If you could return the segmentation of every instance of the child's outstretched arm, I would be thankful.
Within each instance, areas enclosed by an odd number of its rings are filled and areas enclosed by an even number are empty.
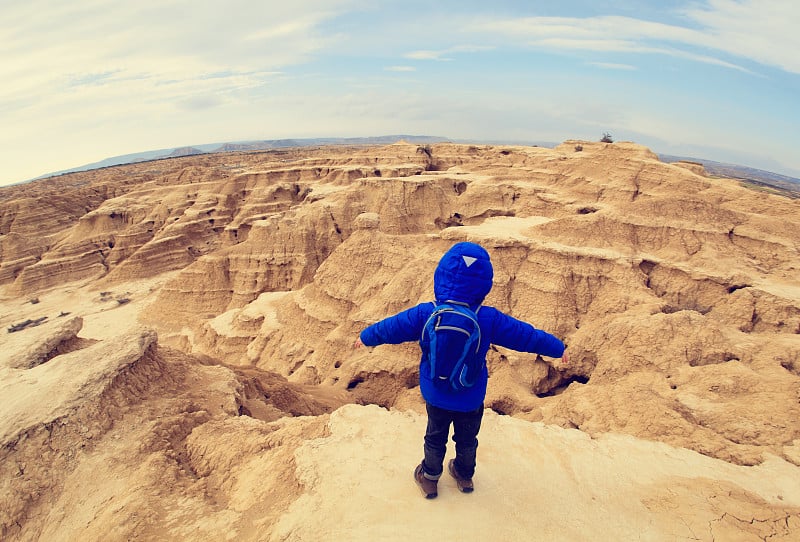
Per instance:
[[[419,340],[425,322],[433,310],[433,305],[429,303],[423,303],[382,320],[365,328],[361,333],[355,346],[358,347],[360,343],[367,346],[376,346],[380,344],[399,344],[405,342]]]
[[[564,343],[553,335],[542,330],[537,329],[529,323],[519,320],[496,310],[497,316],[494,320],[492,342],[500,346],[523,352],[535,353],[554,358],[562,358],[562,363],[567,363]]]

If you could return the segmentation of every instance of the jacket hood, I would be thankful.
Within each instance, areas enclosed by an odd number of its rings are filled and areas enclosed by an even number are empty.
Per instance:
[[[460,242],[451,247],[443,256],[439,262],[434,274],[434,292],[437,302],[456,301],[466,303],[473,307],[481,304],[492,288],[493,270],[489,254],[483,247],[471,242]]]

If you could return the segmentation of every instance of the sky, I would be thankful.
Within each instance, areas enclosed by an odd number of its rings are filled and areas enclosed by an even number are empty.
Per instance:
[[[660,153],[731,162],[800,178],[800,0],[583,1],[363,0],[190,0],[0,0],[0,186],[124,154],[218,142],[309,137],[361,137],[400,134],[437,136],[466,141],[560,142],[569,139],[598,140],[607,132],[617,141],[634,141]]]

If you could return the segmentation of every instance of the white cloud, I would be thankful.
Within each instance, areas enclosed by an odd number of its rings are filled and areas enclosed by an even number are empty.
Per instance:
[[[401,72],[412,72],[416,71],[416,68],[412,66],[403,66],[397,65],[399,66],[391,66],[384,68],[386,71]]]
[[[800,74],[800,13],[800,3],[795,0],[747,0],[743,1],[723,0],[710,0],[707,7],[696,7],[685,12],[687,16],[705,28],[704,32],[708,37],[707,46],[722,50],[740,57],[747,58],[763,64],[777,67],[791,73]]]
[[[470,30],[507,39],[529,46],[556,49],[661,54],[681,57],[700,62],[714,64],[751,73],[748,69],[732,61],[720,57],[721,53],[779,68],[792,73],[800,73],[800,31],[800,4],[794,0],[751,0],[740,2],[729,0],[710,0],[709,4],[680,12],[692,25],[681,26],[621,16],[571,17],[537,17],[488,19],[468,26]]]
[[[158,84],[175,80],[196,80],[208,74],[230,72],[238,85],[245,74],[272,71],[301,62],[331,43],[329,39],[316,30],[318,25],[335,14],[336,7],[345,3],[319,0],[296,0],[289,5],[253,0],[236,0],[220,4],[179,0],[120,2],[76,1],[53,5],[43,0],[29,0],[4,7],[3,19],[0,23],[0,43],[4,44],[0,57],[0,103],[26,96],[33,102],[55,90],[78,84],[104,84],[106,88],[140,76],[153,82],[151,92],[158,92]]]
[[[0,184],[83,163],[79,156],[118,152],[124,142],[150,149],[151,144],[171,143],[166,134],[176,138],[188,132],[179,126],[207,123],[210,128],[221,122],[206,115],[213,109],[247,114],[241,111],[283,77],[284,68],[307,61],[340,38],[335,32],[324,33],[320,26],[355,4],[355,0],[295,0],[291,3],[257,0],[231,0],[224,3],[198,2],[187,0],[139,0],[135,2],[87,0],[54,3],[46,0],[4,2],[0,24],[0,120],[0,160],[4,165]],[[205,114],[201,118],[177,118],[180,113]],[[142,150],[134,147],[123,152]]]
[[[619,63],[599,62],[590,62],[589,64],[599,68],[615,70],[619,70],[630,71],[637,70],[637,67],[632,65]]]
[[[494,49],[494,47],[469,45],[459,45],[440,50],[420,50],[411,52],[404,55],[407,58],[417,60],[425,60],[448,61],[454,60],[449,55],[457,54],[472,53],[488,51]]]
[[[418,50],[420,51],[415,51],[405,54],[405,58],[417,60],[429,60],[444,61],[448,61],[453,60],[442,55],[448,54],[444,51],[440,51]]]

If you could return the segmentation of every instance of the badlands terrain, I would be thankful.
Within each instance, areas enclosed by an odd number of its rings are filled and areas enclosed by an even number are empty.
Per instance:
[[[800,533],[800,201],[711,177],[696,163],[667,164],[637,144],[566,141],[555,148],[392,143],[381,147],[329,147],[191,156],[82,172],[0,189],[0,455],[0,540],[231,540],[244,541],[504,540],[797,541]],[[493,257],[496,284],[485,302],[559,336],[569,345],[570,363],[494,348],[488,359],[491,374],[473,494],[461,494],[445,474],[436,500],[425,500],[411,479],[421,455],[426,418],[417,385],[418,347],[414,344],[355,349],[352,344],[365,325],[432,297],[432,271],[444,250],[463,240],[481,243]]]

